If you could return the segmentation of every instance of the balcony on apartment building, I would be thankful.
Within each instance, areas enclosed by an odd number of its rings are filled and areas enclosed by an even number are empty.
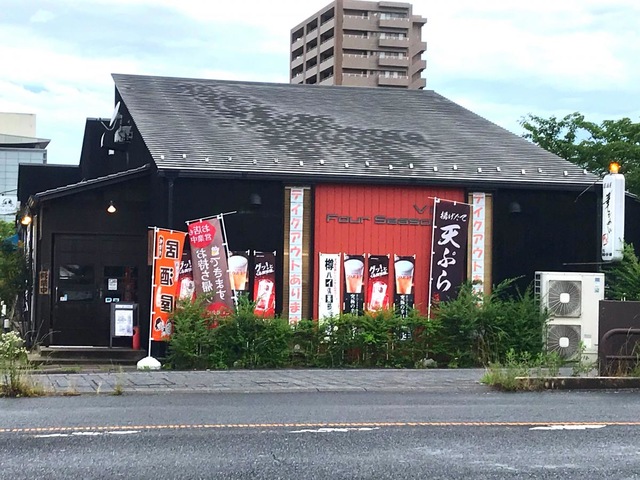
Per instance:
[[[406,75],[396,74],[398,75],[390,75],[386,73],[379,73],[377,76],[377,85],[380,86],[403,87],[409,87],[409,77]]]
[[[290,65],[290,69],[292,70],[302,65],[304,61],[304,56],[302,55],[298,55],[291,60]]]
[[[418,78],[410,82],[408,89],[424,89],[426,86],[426,79],[422,78]]]
[[[304,72],[305,79],[316,76],[318,72],[318,65],[316,64],[314,65],[306,68]]]
[[[330,19],[321,24],[320,29],[320,35],[325,34],[336,26],[335,18],[331,17]]]
[[[305,43],[307,43],[314,39],[317,39],[319,35],[317,27],[312,29],[311,28],[305,36]]]
[[[386,52],[380,52],[378,55],[377,65],[381,67],[390,67],[409,68],[409,57],[405,55],[401,57],[397,56],[391,56],[384,53]]]
[[[342,85],[345,86],[375,87],[377,86],[377,79],[376,75],[361,74],[343,73],[342,76]]]
[[[379,47],[408,48],[410,44],[409,38],[391,37],[387,35],[379,35],[377,43]]]
[[[332,75],[328,76],[320,81],[319,84],[322,85],[335,85],[335,77],[332,73]]]
[[[352,54],[343,54],[342,64],[344,68],[351,69],[357,69],[368,70],[375,69],[377,66],[376,57],[372,56]]]
[[[330,37],[330,38],[322,40],[321,41],[319,48],[320,54],[321,54],[334,47],[335,45],[335,37]]]
[[[305,57],[308,61],[308,59],[317,57],[318,55],[318,50],[317,46],[313,46],[311,47],[307,47],[309,48],[305,54]]]
[[[376,20],[371,18],[367,16],[351,15],[345,14],[343,17],[343,30],[354,30],[371,31],[376,29]]]
[[[419,51],[423,52],[426,51],[427,47],[427,43],[425,42],[419,41],[421,42],[415,42],[410,45],[411,50],[414,51]]]
[[[343,49],[364,50],[375,50],[378,45],[378,39],[375,37],[361,36],[357,35],[343,34]]]
[[[410,28],[411,24],[411,20],[408,18],[391,18],[381,15],[378,20],[378,26],[381,28],[401,28],[406,29]]]
[[[321,72],[325,70],[330,67],[335,66],[335,58],[332,54],[332,56],[326,58],[322,60],[321,61],[319,65],[319,71]]]
[[[299,36],[292,42],[290,51],[292,52],[301,47],[304,45],[304,36]]]

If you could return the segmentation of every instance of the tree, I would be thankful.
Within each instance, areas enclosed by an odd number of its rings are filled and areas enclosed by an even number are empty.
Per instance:
[[[633,245],[626,243],[625,242],[622,261],[605,265],[603,269],[606,275],[607,293],[606,298],[612,300],[617,300],[640,301],[640,262],[635,253]]]
[[[617,120],[606,120],[599,124],[585,120],[584,115],[576,112],[559,119],[554,116],[547,119],[530,114],[520,119],[520,124],[526,131],[522,136],[543,148],[579,166],[599,175],[607,172],[609,164],[614,161],[620,164],[620,173],[625,174],[626,187],[630,192],[640,195],[640,123],[634,123],[628,117]]]
[[[4,302],[7,306],[9,313],[18,295],[26,289],[28,284],[28,276],[27,265],[22,246],[16,245],[11,241],[11,237],[15,234],[15,227],[11,222],[0,221],[0,300]]]

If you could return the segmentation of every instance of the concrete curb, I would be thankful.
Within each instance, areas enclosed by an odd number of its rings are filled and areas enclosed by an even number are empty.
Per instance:
[[[607,389],[611,390],[626,389],[640,389],[640,377],[518,377],[517,380],[523,390],[600,390]]]

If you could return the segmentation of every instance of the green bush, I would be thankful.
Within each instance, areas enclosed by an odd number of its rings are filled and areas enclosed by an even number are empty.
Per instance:
[[[242,297],[234,313],[226,317],[213,317],[207,312],[205,300],[179,305],[173,316],[175,331],[169,343],[169,365],[179,369],[203,369],[304,367],[425,368],[439,364],[466,367],[506,361],[508,352],[539,354],[543,347],[543,334],[546,318],[529,289],[515,296],[509,293],[513,280],[497,285],[492,294],[481,298],[474,294],[471,284],[463,284],[456,299],[437,305],[431,319],[412,309],[405,319],[389,309],[359,316],[344,314],[318,322],[303,320],[291,326],[282,318],[264,319],[254,315],[254,304]]]
[[[457,298],[437,305],[433,313],[442,326],[442,361],[454,366],[466,367],[486,365],[497,362],[503,362],[511,349],[517,352],[529,352],[535,355],[543,351],[544,330],[548,317],[541,309],[532,292],[530,287],[523,293],[512,294],[514,279],[510,279],[496,286],[491,294],[482,296],[474,293],[472,283],[466,283],[461,286]]]
[[[607,264],[602,268],[605,274],[606,292],[606,299],[614,300],[640,301],[640,262],[635,253],[633,245],[629,244],[624,244],[623,257],[622,261]]]
[[[24,347],[24,341],[16,332],[12,331],[0,335],[0,374],[2,381],[0,385],[0,396],[18,397],[23,396],[37,396],[44,393],[41,388],[33,384],[26,378],[26,374],[29,368],[29,363],[27,357],[27,351]]]

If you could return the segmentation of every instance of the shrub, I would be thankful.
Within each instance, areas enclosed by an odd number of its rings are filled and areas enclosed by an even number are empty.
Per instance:
[[[244,297],[240,298],[235,312],[227,317],[212,317],[206,310],[206,301],[180,304],[173,316],[175,331],[169,343],[169,362],[175,368],[274,368],[290,366],[313,367],[364,367],[409,368],[432,366],[437,363],[465,367],[504,362],[509,351],[530,352],[534,356],[542,352],[544,326],[547,319],[528,288],[524,294],[510,294],[513,281],[506,281],[497,286],[492,294],[481,298],[474,293],[471,284],[463,284],[456,299],[438,304],[431,319],[412,309],[405,319],[392,310],[368,312],[361,316],[344,314],[318,322],[303,320],[291,326],[282,318],[264,319],[254,315],[254,304]]]
[[[623,261],[607,264],[602,268],[605,274],[606,292],[607,299],[614,300],[640,301],[640,262],[635,253],[633,245],[625,243],[623,253]]]
[[[33,396],[42,394],[41,390],[33,385],[24,377],[28,367],[27,351],[24,347],[24,340],[15,332],[11,332],[0,334],[0,374],[2,377],[2,385],[0,385],[0,395],[13,397],[24,396]]]
[[[493,362],[503,362],[511,349],[517,352],[529,352],[535,355],[543,351],[544,328],[548,317],[541,309],[532,292],[531,286],[522,294],[518,291],[511,293],[515,279],[509,279],[496,286],[491,294],[482,296],[475,293],[472,284],[467,282],[461,286],[457,298],[440,304],[434,309],[434,316],[442,325],[443,361],[458,366],[465,367],[487,365]]]

